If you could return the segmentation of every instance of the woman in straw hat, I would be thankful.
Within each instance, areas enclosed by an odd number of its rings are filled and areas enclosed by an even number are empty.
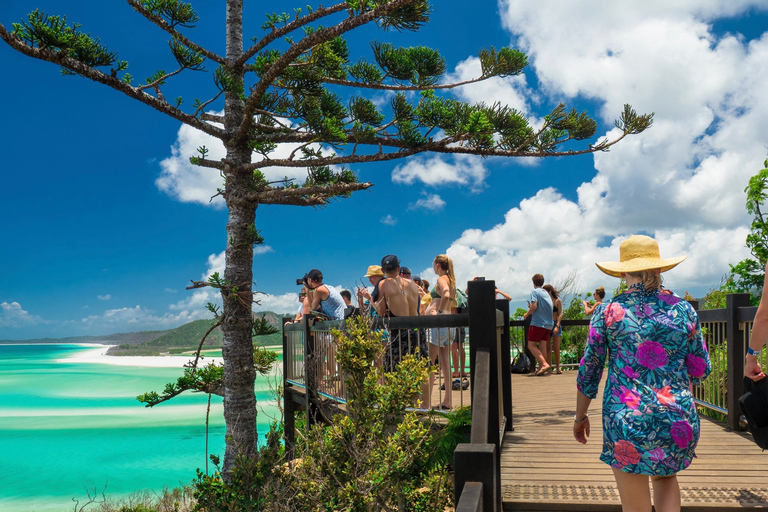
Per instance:
[[[603,447],[600,459],[613,468],[624,511],[652,511],[648,482],[649,476],[653,485],[653,501],[657,512],[680,511],[681,499],[676,474],[691,463],[699,435],[699,422],[690,386],[707,377],[711,370],[710,360],[702,336],[696,311],[685,301],[661,287],[661,274],[682,262],[686,256],[661,259],[656,241],[648,236],[634,235],[620,244],[620,261],[595,264],[606,274],[625,279],[629,290],[612,299],[594,314],[590,323],[588,344],[578,372],[577,408],[572,432],[579,443],[586,443],[591,429],[587,412],[592,399],[596,396],[607,356],[609,361],[608,379],[603,394]]]

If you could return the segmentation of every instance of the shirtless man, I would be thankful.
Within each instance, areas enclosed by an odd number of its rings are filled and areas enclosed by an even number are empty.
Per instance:
[[[400,275],[399,259],[393,255],[383,257],[381,268],[385,275],[383,282],[379,286],[379,297],[375,305],[377,313],[383,318],[390,317],[417,316],[420,299],[418,287],[412,280]]]
[[[418,285],[411,280],[400,276],[400,261],[395,255],[389,255],[382,258],[381,265],[385,278],[380,285],[380,298],[375,304],[376,312],[383,318],[411,316],[417,316],[420,300]],[[411,354],[421,358],[428,358],[429,354],[424,330],[404,329],[389,330],[390,339],[385,356],[384,365],[385,371],[392,372],[404,355]],[[428,385],[426,381],[422,386],[422,408],[428,408]]]

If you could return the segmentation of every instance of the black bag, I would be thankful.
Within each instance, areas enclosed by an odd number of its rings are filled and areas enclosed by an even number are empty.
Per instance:
[[[768,449],[768,378],[764,378],[756,382],[744,376],[744,386],[746,391],[739,399],[739,403],[741,410],[747,421],[750,433],[751,433],[756,444],[763,449]]]
[[[510,373],[521,374],[526,374],[530,372],[530,362],[528,356],[524,352],[520,352],[511,365]]]

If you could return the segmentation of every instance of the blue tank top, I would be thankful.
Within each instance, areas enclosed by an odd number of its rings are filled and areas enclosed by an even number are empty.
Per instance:
[[[327,316],[340,320],[344,320],[344,313],[346,306],[339,292],[329,285],[325,285],[329,292],[329,295],[327,299],[321,301],[321,307]]]

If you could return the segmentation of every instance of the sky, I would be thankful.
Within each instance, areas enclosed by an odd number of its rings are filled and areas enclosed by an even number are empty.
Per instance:
[[[322,209],[261,205],[255,221],[266,241],[254,257],[254,279],[260,302],[254,309],[293,313],[298,305],[296,279],[314,267],[322,270],[326,283],[346,289],[364,285],[366,268],[395,253],[406,267],[435,283],[430,262],[442,252],[452,257],[459,284],[482,275],[513,297],[513,307],[522,305],[530,292],[532,274],[541,273],[555,286],[575,275],[577,292],[587,293],[602,285],[610,292],[618,283],[595,268],[595,261],[618,260],[620,242],[633,233],[656,237],[663,257],[687,254],[687,260],[664,275],[667,288],[700,297],[719,284],[729,266],[750,255],[744,244],[751,219],[746,212],[744,188],[768,155],[768,0],[693,0],[632,2],[503,0],[472,3],[471,13],[460,0],[436,0],[430,23],[417,33],[382,32],[371,25],[349,35],[352,58],[371,57],[370,39],[438,48],[447,60],[447,82],[477,76],[479,49],[512,45],[527,53],[530,65],[519,77],[497,78],[453,90],[454,97],[471,103],[500,101],[527,113],[534,124],[559,103],[592,113],[598,123],[597,138],[617,136],[613,123],[628,102],[640,113],[655,113],[652,129],[625,139],[608,152],[565,158],[525,159],[422,155],[402,161],[352,166],[362,180],[376,185]],[[204,304],[219,301],[212,289],[185,290],[186,286],[224,268],[227,210],[215,195],[222,179],[213,171],[193,168],[187,161],[201,144],[211,148],[210,159],[224,156],[217,142],[114,90],[79,77],[62,76],[55,65],[25,57],[0,42],[0,96],[3,100],[0,218],[0,339],[53,338],[172,328],[192,320],[211,317]],[[8,28],[34,9],[66,16],[129,63],[129,71],[141,81],[157,69],[174,70],[164,34],[121,1],[3,0],[0,22]],[[223,52],[224,12],[221,0],[192,2],[202,20],[184,34],[216,52]],[[170,82],[166,97],[183,96],[186,105],[211,96],[211,72],[199,72]],[[291,11],[295,3],[246,1],[246,34],[259,36],[265,12]],[[301,170],[269,169],[267,176],[304,178]],[[376,94],[372,101],[387,103],[387,95]]]

